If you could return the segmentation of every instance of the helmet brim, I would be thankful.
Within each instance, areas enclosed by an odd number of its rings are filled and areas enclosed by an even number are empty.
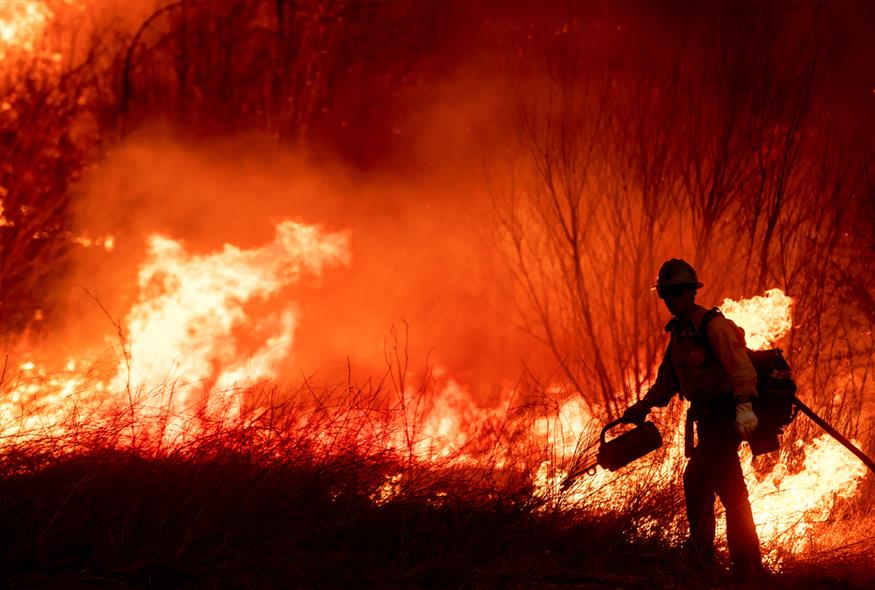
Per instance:
[[[679,286],[692,286],[697,288],[701,288],[705,285],[700,281],[667,281],[659,283],[652,286],[650,290],[654,290],[660,287]]]

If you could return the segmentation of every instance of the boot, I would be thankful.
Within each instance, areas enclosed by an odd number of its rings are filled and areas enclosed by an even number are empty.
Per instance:
[[[762,581],[768,573],[763,566],[760,559],[748,559],[746,560],[737,560],[732,563],[730,567],[730,575],[737,584],[755,584]]]
[[[685,556],[684,563],[690,580],[710,586],[718,584],[725,581],[727,572],[717,559],[716,554],[713,547],[704,549],[698,548],[691,544],[688,544],[685,551]]]

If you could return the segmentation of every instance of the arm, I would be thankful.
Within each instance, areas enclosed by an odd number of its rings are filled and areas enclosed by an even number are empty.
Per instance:
[[[731,385],[736,404],[736,417],[735,422],[736,430],[742,439],[749,440],[759,424],[753,409],[751,401],[757,396],[756,386],[757,378],[755,370],[748,356],[744,341],[743,332],[730,321],[720,315],[710,322],[707,328],[709,341],[714,352],[722,365]]]
[[[659,367],[656,380],[643,398],[628,408],[621,419],[631,423],[642,423],[653,406],[666,407],[679,388],[669,361],[670,345]]]
[[[707,336],[714,353],[723,367],[732,388],[736,403],[742,403],[750,400],[757,396],[756,386],[757,382],[757,376],[754,368],[747,354],[743,334],[731,321],[721,316],[717,316],[707,326]]]
[[[670,363],[670,346],[669,346],[658,369],[657,378],[653,385],[641,401],[647,408],[651,408],[655,406],[662,407],[667,406],[673,396],[680,389]]]

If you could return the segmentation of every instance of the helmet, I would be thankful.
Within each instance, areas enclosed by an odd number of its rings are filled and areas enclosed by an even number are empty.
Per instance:
[[[673,258],[664,263],[660,268],[657,281],[653,288],[677,285],[692,285],[698,288],[703,287],[703,283],[698,280],[696,273],[692,266],[684,260]]]

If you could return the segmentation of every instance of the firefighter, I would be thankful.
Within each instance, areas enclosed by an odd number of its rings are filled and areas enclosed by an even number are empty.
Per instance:
[[[697,330],[707,310],[695,303],[697,289],[703,286],[691,265],[680,259],[670,259],[661,266],[655,289],[674,318],[665,326],[670,335],[670,344],[658,370],[656,381],[644,397],[626,410],[621,419],[630,423],[641,423],[654,406],[665,407],[677,391],[690,403],[687,415],[685,450],[688,460],[683,477],[689,532],[687,554],[690,564],[698,570],[714,572],[718,567],[715,556],[715,497],[719,497],[725,510],[727,537],[732,573],[741,578],[754,577],[762,572],[760,547],[737,451],[741,440],[747,440],[758,426],[751,402],[756,395],[756,373],[747,355],[742,331],[722,315],[714,317],[706,326],[707,334],[698,335]],[[697,435],[697,444],[693,444],[694,430]]]

